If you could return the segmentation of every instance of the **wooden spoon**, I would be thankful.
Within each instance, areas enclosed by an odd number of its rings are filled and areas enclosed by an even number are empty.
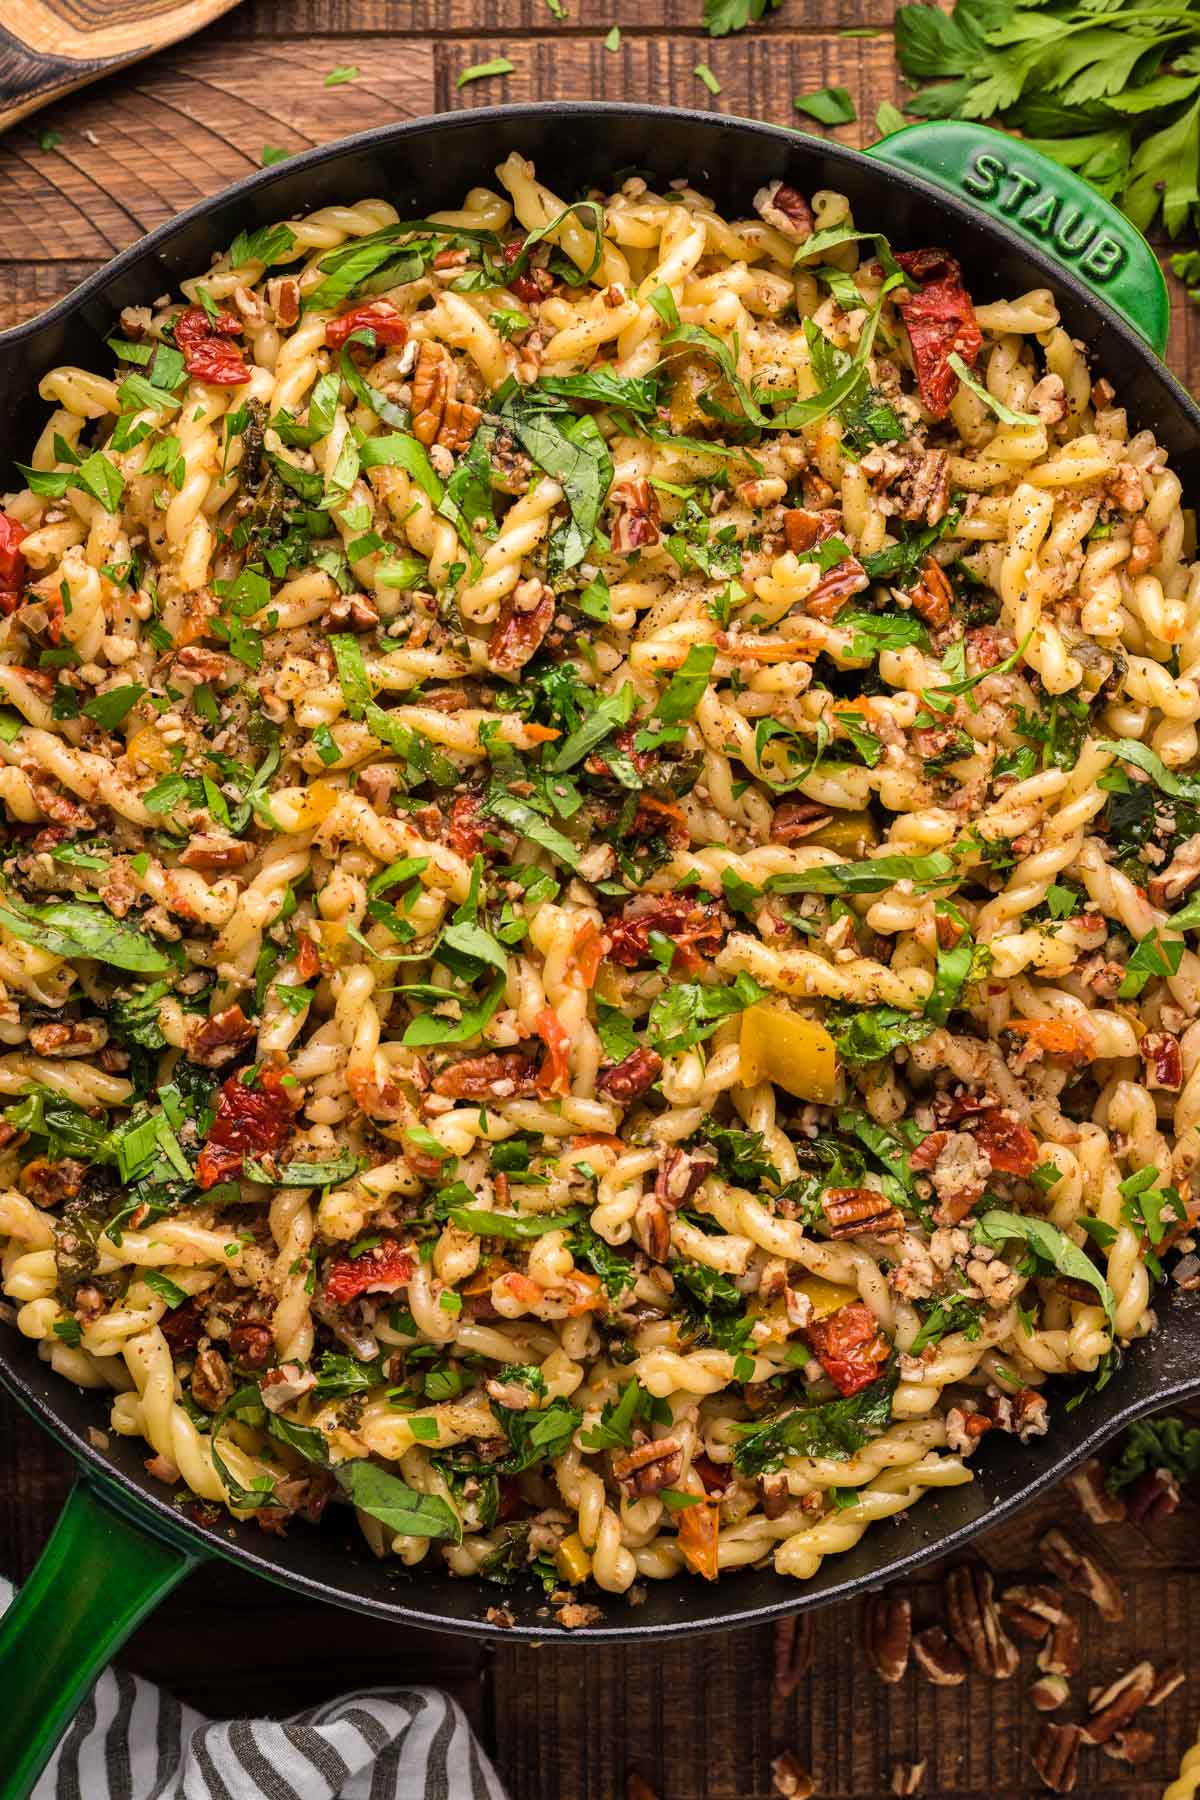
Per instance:
[[[0,132],[44,105],[116,69],[143,58],[199,30],[236,5],[239,0],[2,0],[0,7]]]

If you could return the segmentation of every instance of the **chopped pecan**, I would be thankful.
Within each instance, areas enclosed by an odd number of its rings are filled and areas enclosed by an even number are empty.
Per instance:
[[[76,1020],[67,1022],[57,1022],[31,1027],[28,1036],[30,1048],[40,1057],[67,1058],[92,1055],[103,1049],[107,1041],[107,1028],[101,1020]]]
[[[1048,1712],[1056,1710],[1066,1702],[1070,1693],[1070,1684],[1064,1676],[1056,1674],[1043,1674],[1036,1679],[1031,1686],[1029,1696],[1031,1704],[1040,1712]]]
[[[299,318],[300,295],[298,281],[292,277],[272,277],[266,284],[267,301],[275,313],[276,322],[285,328],[295,324]]]
[[[906,1223],[898,1209],[878,1190],[863,1187],[827,1189],[821,1197],[821,1203],[830,1227],[830,1237],[839,1238],[865,1233],[879,1236],[895,1236],[903,1232]]]
[[[234,1326],[230,1332],[229,1347],[235,1366],[240,1369],[257,1371],[266,1368],[270,1363],[274,1349],[274,1338],[270,1326],[260,1321],[245,1321]]]
[[[472,858],[481,847],[483,838],[482,799],[477,793],[466,792],[456,795],[451,807],[447,841],[458,854],[466,858]]]
[[[1040,1729],[1033,1750],[1031,1759],[1035,1770],[1046,1787],[1057,1794],[1073,1792],[1077,1779],[1081,1734],[1078,1726],[1047,1722]]]
[[[1126,1503],[1110,1492],[1107,1485],[1104,1468],[1097,1457],[1091,1457],[1066,1477],[1066,1485],[1070,1488],[1086,1517],[1094,1524],[1118,1523],[1126,1518]]]
[[[813,1778],[800,1762],[793,1751],[787,1749],[771,1761],[772,1781],[772,1791],[786,1800],[811,1800],[816,1791]]]
[[[1091,1599],[1106,1622],[1118,1622],[1124,1617],[1124,1604],[1114,1576],[1091,1555],[1081,1550],[1060,1529],[1052,1528],[1040,1541],[1039,1548],[1046,1565],[1069,1587]]]
[[[654,1195],[646,1194],[638,1202],[634,1216],[632,1230],[635,1241],[655,1263],[665,1264],[669,1255],[671,1240],[671,1222],[668,1208],[661,1199]]]
[[[926,1629],[914,1635],[911,1647],[913,1659],[928,1681],[935,1686],[957,1686],[965,1681],[968,1673],[968,1663],[962,1652],[939,1625]]]
[[[613,1461],[612,1472],[628,1498],[649,1497],[666,1487],[672,1487],[678,1479],[682,1470],[683,1448],[681,1440],[674,1436],[649,1441]]]
[[[216,1413],[234,1393],[234,1383],[227,1362],[219,1350],[211,1344],[205,1344],[197,1352],[191,1375],[191,1394],[197,1405],[211,1413]]]
[[[255,1033],[255,1027],[245,1016],[239,1004],[236,1003],[206,1019],[196,1019],[189,1024],[187,1031],[187,1056],[202,1067],[217,1068],[232,1060]]]
[[[713,1154],[692,1154],[672,1145],[664,1150],[655,1182],[655,1194],[670,1210],[684,1206],[718,1165]]]
[[[48,1209],[76,1196],[80,1191],[85,1173],[85,1165],[73,1158],[63,1158],[56,1161],[39,1155],[26,1164],[21,1172],[21,1186],[26,1195],[40,1207]]]
[[[1147,884],[1148,895],[1155,906],[1164,907],[1180,897],[1200,880],[1200,834],[1191,834],[1177,846],[1167,867],[1152,877]]]
[[[1082,1648],[1080,1628],[1076,1620],[1064,1613],[1054,1624],[1050,1636],[1037,1655],[1037,1666],[1044,1673],[1071,1677],[1078,1673],[1082,1663]]]
[[[1125,564],[1125,571],[1134,578],[1145,573],[1157,563],[1161,555],[1161,547],[1158,538],[1142,516],[1134,520],[1131,535],[1131,552]]]
[[[1153,1733],[1146,1729],[1135,1727],[1118,1732],[1103,1745],[1104,1753],[1112,1759],[1134,1766],[1139,1766],[1149,1761],[1154,1754],[1155,1740]]]
[[[1083,1728],[1084,1741],[1093,1744],[1103,1743],[1128,1726],[1144,1705],[1154,1686],[1155,1672],[1149,1661],[1141,1661],[1092,1698],[1089,1717]]]
[[[774,1631],[772,1691],[777,1699],[786,1700],[794,1694],[812,1666],[814,1651],[814,1622],[811,1612],[779,1619]]]
[[[1154,1031],[1143,1034],[1139,1047],[1146,1070],[1146,1086],[1177,1093],[1181,1088],[1183,1080],[1182,1061],[1179,1041],[1173,1034],[1163,1031]]]
[[[823,827],[833,816],[832,810],[812,800],[783,801],[775,808],[769,834],[770,841],[785,844],[804,839]]]
[[[846,556],[823,576],[804,601],[804,609],[809,616],[825,622],[832,622],[850,598],[870,586],[870,580],[861,562],[855,556]]]
[[[445,1097],[475,1099],[489,1098],[504,1099],[533,1094],[534,1090],[534,1069],[520,1050],[510,1050],[463,1058],[442,1069],[433,1077],[431,1085],[434,1092]]]
[[[511,593],[504,596],[488,645],[488,659],[491,666],[500,672],[513,672],[522,668],[539,649],[553,622],[556,606],[554,592],[538,579],[533,578],[518,583]]]
[[[179,860],[181,866],[207,873],[218,873],[243,867],[254,855],[253,847],[226,833],[200,833],[191,839],[181,854]]]
[[[606,956],[629,969],[648,959],[652,932],[669,938],[675,944],[674,969],[689,974],[698,969],[702,958],[715,955],[723,942],[728,920],[720,905],[691,893],[675,892],[637,898],[606,927]]]
[[[764,221],[794,242],[803,242],[812,234],[814,218],[811,208],[803,195],[791,185],[775,179],[756,192],[753,203],[755,210]]]
[[[864,1646],[868,1662],[880,1679],[889,1684],[898,1683],[903,1677],[907,1667],[912,1640],[911,1619],[912,1611],[910,1599],[905,1595],[891,1594],[885,1591],[869,1597],[865,1607],[863,1625]]]
[[[1041,1642],[1048,1636],[1053,1626],[1067,1616],[1055,1589],[1045,1584],[1018,1584],[1007,1588],[998,1601],[999,1610],[1007,1626],[1019,1636],[1033,1642]]]
[[[939,629],[948,624],[954,596],[948,579],[940,564],[931,556],[927,556],[921,565],[921,579],[910,593],[913,609],[932,629]]]
[[[993,1596],[994,1581],[990,1571],[979,1563],[964,1563],[950,1570],[945,1579],[948,1624],[951,1635],[979,1672],[995,1679],[1007,1679],[1015,1673],[1019,1662],[1017,1649],[1005,1632]]]
[[[804,554],[834,534],[842,524],[842,515],[834,509],[812,510],[804,508],[789,508],[784,511],[783,522],[786,545],[788,550],[798,554]]]
[[[372,630],[379,624],[380,615],[377,606],[362,593],[339,594],[330,604],[325,612],[325,624],[332,629],[362,634]]]
[[[913,522],[923,519],[930,526],[938,524],[948,509],[950,493],[950,476],[949,453],[943,450],[928,450],[907,455],[894,490],[899,516]]]
[[[607,1094],[620,1105],[629,1105],[649,1089],[661,1073],[662,1059],[658,1052],[640,1046],[619,1062],[602,1070],[597,1077],[597,1090]]]
[[[890,1791],[893,1796],[912,1796],[920,1793],[928,1763],[924,1759],[915,1763],[895,1763],[891,1772]]]
[[[619,555],[627,555],[634,551],[658,544],[660,537],[661,510],[656,492],[645,478],[640,478],[615,485],[609,495],[615,509],[611,532],[612,550]]]

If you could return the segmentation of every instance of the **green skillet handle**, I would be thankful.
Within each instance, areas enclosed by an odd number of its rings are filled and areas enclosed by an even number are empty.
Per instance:
[[[868,155],[896,169],[920,176],[969,203],[1059,262],[1130,323],[1160,356],[1166,350],[1170,301],[1163,272],[1151,247],[1133,224],[1084,180],[1017,138],[969,121],[922,122],[899,130],[869,148]]]
[[[111,1503],[91,1480],[79,1477],[38,1563],[0,1621],[0,1692],[7,1696],[0,1715],[0,1787],[5,1800],[25,1800],[64,1732],[103,1667],[150,1610],[198,1563],[195,1555],[140,1525]]]

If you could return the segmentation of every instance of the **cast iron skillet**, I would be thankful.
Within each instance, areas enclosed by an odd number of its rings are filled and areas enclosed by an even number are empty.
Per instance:
[[[1166,291],[1158,264],[1136,230],[1076,178],[999,133],[956,124],[911,127],[864,155],[827,141],[710,114],[619,105],[563,104],[462,113],[362,134],[251,177],[152,233],[39,319],[0,336],[0,416],[11,422],[10,448],[18,454],[31,442],[43,409],[35,389],[43,372],[62,361],[106,368],[104,340],[121,305],[146,302],[202,268],[239,230],[332,202],[384,194],[408,217],[455,203],[513,148],[534,159],[542,176],[567,198],[619,171],[644,170],[666,180],[684,174],[728,212],[744,216],[758,185],[782,176],[807,193],[829,187],[848,193],[860,225],[882,227],[897,246],[948,245],[961,259],[977,302],[1052,284],[1068,329],[1083,339],[1141,427],[1153,428],[1187,486],[1200,484],[1200,412],[1158,360],[1166,338]],[[345,1514],[333,1508],[320,1529],[295,1528],[283,1541],[226,1518],[210,1530],[190,1523],[144,1470],[141,1440],[89,1441],[89,1429],[108,1425],[103,1400],[67,1385],[39,1361],[33,1343],[0,1333],[0,1380],[78,1460],[81,1475],[42,1560],[0,1628],[0,1759],[6,1797],[24,1796],[100,1666],[157,1600],[205,1557],[220,1555],[309,1596],[422,1627],[486,1634],[485,1610],[503,1597],[516,1616],[515,1636],[538,1640],[554,1633],[535,1596],[449,1579],[432,1566],[411,1575],[374,1561]],[[1073,1412],[1056,1405],[1052,1435],[1022,1448],[1009,1438],[984,1446],[973,1483],[924,1500],[907,1518],[875,1527],[855,1551],[829,1559],[808,1584],[793,1584],[764,1569],[727,1576],[713,1587],[691,1579],[651,1585],[643,1607],[604,1598],[604,1620],[590,1635],[610,1640],[655,1638],[736,1626],[827,1603],[916,1568],[1009,1514],[1131,1420],[1200,1390],[1195,1348],[1200,1301],[1174,1293],[1162,1299],[1160,1332],[1132,1350],[1102,1393],[1087,1393]]]

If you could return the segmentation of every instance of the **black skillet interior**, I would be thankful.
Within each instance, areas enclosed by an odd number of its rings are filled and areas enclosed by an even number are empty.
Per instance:
[[[758,185],[783,176],[806,192],[829,187],[848,194],[858,223],[883,227],[897,247],[945,244],[963,261],[970,290],[981,301],[1053,285],[1066,326],[1086,344],[1130,410],[1134,426],[1154,429],[1187,486],[1200,480],[1200,412],[1131,329],[1075,279],[1016,237],[923,181],[890,171],[841,146],[788,131],[707,114],[612,105],[564,104],[470,112],[369,133],[265,171],[156,232],[40,319],[0,336],[0,415],[18,422],[7,451],[25,453],[45,412],[35,390],[43,372],[63,361],[97,369],[109,366],[103,342],[121,305],[147,302],[203,268],[238,230],[336,202],[384,194],[408,217],[456,203],[514,148],[534,160],[542,177],[567,198],[619,171],[647,171],[664,181],[683,174],[727,211],[744,215]],[[633,1611],[620,1599],[605,1601],[605,1620],[589,1637],[644,1638],[731,1627],[847,1596],[944,1552],[1011,1511],[1097,1447],[1124,1422],[1189,1395],[1198,1383],[1196,1351],[1200,1299],[1175,1294],[1163,1300],[1161,1331],[1131,1351],[1102,1393],[1087,1392],[1070,1413],[1058,1395],[1051,1435],[1022,1448],[1009,1438],[986,1445],[975,1461],[975,1482],[925,1499],[908,1516],[876,1526],[857,1549],[828,1559],[812,1582],[795,1586],[766,1569],[730,1575],[712,1588],[693,1579],[651,1584],[645,1604]],[[184,1529],[195,1545],[321,1599],[434,1628],[480,1632],[487,1608],[503,1598],[515,1614],[518,1635],[542,1637],[549,1626],[535,1595],[450,1579],[432,1568],[412,1575],[374,1561],[344,1514],[281,1540],[224,1519],[215,1531],[184,1525],[166,1490],[144,1473],[142,1444],[114,1436],[103,1453],[88,1443],[88,1427],[106,1424],[103,1401],[58,1379],[38,1360],[34,1344],[6,1332],[0,1345],[0,1377],[30,1411],[135,1514],[176,1539]]]

